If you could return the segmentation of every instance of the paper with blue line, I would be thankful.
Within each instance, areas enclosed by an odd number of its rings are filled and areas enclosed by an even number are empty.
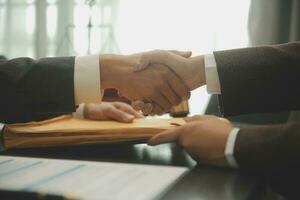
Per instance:
[[[30,191],[34,192],[60,195],[77,199],[122,199],[141,200],[156,199],[161,195],[187,172],[187,168],[181,167],[173,167],[133,164],[114,163],[104,162],[75,161],[67,160],[33,158],[4,156],[0,156],[0,190],[26,191]]]

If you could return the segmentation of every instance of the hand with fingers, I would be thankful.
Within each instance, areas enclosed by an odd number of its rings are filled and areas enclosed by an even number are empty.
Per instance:
[[[148,142],[149,145],[155,145],[172,142],[177,142],[190,154],[192,158],[199,162],[221,166],[228,166],[225,156],[225,149],[226,143],[230,133],[234,126],[226,119],[213,116],[195,116],[193,117],[185,119],[187,124],[160,133],[152,137]]]
[[[100,104],[86,104],[84,108],[84,118],[94,120],[113,120],[126,123],[132,122],[135,118],[144,118],[142,114],[136,111],[129,105],[125,103],[119,102],[103,102]]]
[[[140,59],[134,66],[134,70],[136,73],[140,73],[146,69],[152,68],[158,65],[161,66],[167,67],[182,80],[190,91],[195,89],[205,84],[206,80],[205,79],[204,60],[204,56],[199,56],[190,58],[192,52],[186,52],[185,56],[181,55],[182,53],[178,51],[155,50],[142,55],[141,55]],[[133,107],[136,109],[141,110],[144,112],[148,112],[149,106],[147,103],[140,101],[133,102]],[[174,88],[176,91],[177,87]],[[178,103],[173,105],[180,104]]]
[[[138,73],[134,72],[133,68],[144,56],[152,54],[152,52],[144,52],[146,53],[135,54],[127,56],[105,55],[101,56],[101,68],[100,73],[101,85],[103,89],[110,88],[116,88],[124,96],[133,102],[134,109],[142,110],[146,114],[154,115],[155,114],[162,114],[170,110],[174,105],[178,105],[181,101],[189,99],[190,95],[190,90],[183,80],[175,73],[166,66],[158,63],[153,65],[146,70],[139,71]],[[191,57],[191,52],[172,52],[180,57]]]
[[[180,77],[186,84],[191,91],[205,84],[206,80],[205,79],[204,56],[198,56],[190,58],[192,52],[186,52],[186,56],[182,56],[179,51],[155,50],[142,55],[137,63],[134,68],[134,72],[138,72],[142,71],[148,67],[155,66],[156,64],[160,64],[166,66]]]

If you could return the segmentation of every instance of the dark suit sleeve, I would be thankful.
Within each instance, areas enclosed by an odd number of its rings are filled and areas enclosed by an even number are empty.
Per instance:
[[[35,120],[40,120],[75,111],[74,92],[74,57],[63,57],[59,58],[46,58],[38,60],[34,60],[29,58],[19,58],[10,60],[0,59],[0,90],[1,94],[0,101],[0,122],[8,123],[25,122]]]
[[[299,165],[300,161],[300,123],[286,123],[288,124],[276,125],[270,125],[256,126],[244,128],[241,128],[237,136],[235,144],[234,155],[241,169],[245,169],[257,171],[269,171],[276,170],[283,168]]]
[[[221,88],[221,95],[219,95],[220,111],[226,116],[254,113],[262,113],[283,111],[296,110],[300,109],[300,42],[294,42],[280,45],[268,46],[230,50],[214,52]]]
[[[277,125],[257,126],[245,128],[241,128],[237,136],[234,151],[234,156],[241,170],[248,173],[260,174],[266,177],[271,186],[274,191],[278,192],[287,197],[295,197],[295,194],[299,198],[300,157],[300,123],[287,123],[289,124]]]

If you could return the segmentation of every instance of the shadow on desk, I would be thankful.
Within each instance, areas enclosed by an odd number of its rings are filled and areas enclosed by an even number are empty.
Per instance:
[[[240,174],[235,170],[223,168],[197,165],[196,167],[191,170],[189,174],[182,179],[163,199],[169,200],[192,199],[189,194],[195,194],[193,199],[204,199],[211,200],[220,199],[224,200],[251,199],[264,199],[265,193],[265,188],[262,180],[257,177],[249,176],[245,174]]]
[[[99,145],[51,148],[44,148],[9,150],[1,154],[5,155],[34,157],[51,158],[79,160],[96,161],[121,162],[157,165],[180,166],[184,166],[190,168],[190,172],[182,179],[166,194],[161,198],[164,199],[170,200],[183,199],[202,199],[215,200],[215,199],[230,200],[262,199],[261,197],[263,189],[262,184],[263,181],[257,177],[241,174],[236,170],[201,165],[197,165],[184,151],[175,144],[167,144],[153,147],[143,144],[118,144],[114,145]]]
[[[97,145],[78,146],[56,147],[39,148],[17,149],[6,150],[3,154],[9,155],[22,156],[37,157],[46,158],[69,159],[75,160],[98,161],[118,162],[133,163],[146,164],[161,165],[184,166],[191,168],[195,166],[196,162],[191,159],[188,155],[174,144],[170,144],[162,145],[156,147],[152,147],[145,144],[135,144],[129,143],[123,144]]]

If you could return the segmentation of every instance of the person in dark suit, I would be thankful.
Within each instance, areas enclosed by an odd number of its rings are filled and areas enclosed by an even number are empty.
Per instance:
[[[252,113],[260,113],[295,110],[300,110],[300,42],[284,44],[222,51],[216,52],[212,55],[200,56],[189,59],[185,59],[175,56],[169,57],[168,61],[162,60],[155,53],[140,61],[140,66],[137,71],[148,67],[152,63],[163,63],[171,68],[192,88],[196,88],[206,84],[209,93],[218,94],[220,111],[224,116],[228,116]],[[291,196],[295,195],[297,185],[300,175],[300,122],[290,122],[285,124],[252,126],[248,127],[237,127],[224,118],[220,118],[212,116],[196,116],[186,119],[187,124],[158,134],[149,140],[149,144],[154,145],[176,141],[198,162],[222,166],[229,166],[252,172],[261,173],[270,177],[279,188]]]
[[[132,122],[134,118],[141,118],[144,116],[143,115],[133,109],[131,106],[121,102],[103,102],[100,104],[83,104],[79,105],[76,111],[77,112],[72,113],[74,117],[81,118],[85,118],[95,120],[107,120],[109,119],[118,121],[123,122]],[[6,57],[2,55],[0,55],[0,62],[2,61],[3,62],[8,61]],[[48,118],[56,115],[54,114],[55,113],[50,114],[44,114],[44,118]],[[32,118],[32,120],[37,120],[40,118],[38,117],[36,118]],[[25,116],[20,116],[21,119]],[[68,112],[64,113],[66,114],[70,113]],[[63,113],[59,113],[58,115]],[[10,111],[13,112],[13,110]]]
[[[29,58],[19,58],[8,60],[4,58],[0,59],[0,89],[1,93],[0,104],[0,122],[7,123],[25,122],[46,119],[60,115],[67,114],[74,112],[79,104],[86,103],[100,104],[102,96],[101,91],[107,88],[115,88],[130,100],[146,99],[155,105],[151,111],[153,114],[158,113],[162,113],[170,108],[174,105],[179,104],[182,99],[188,99],[190,94],[182,80],[173,73],[168,73],[167,67],[159,67],[155,70],[148,70],[143,74],[138,75],[132,72],[132,67],[133,63],[146,53],[127,56],[109,55],[96,55],[72,57],[43,58],[38,60],[34,60]],[[190,56],[190,52],[174,52],[178,55],[188,57]],[[164,91],[167,95],[156,91]],[[172,89],[177,88],[176,92]]]

